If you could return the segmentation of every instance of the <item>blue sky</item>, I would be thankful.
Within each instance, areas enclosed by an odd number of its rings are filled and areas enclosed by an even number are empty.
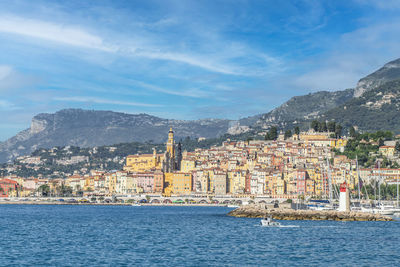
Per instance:
[[[53,112],[65,108],[78,108],[152,114],[160,117],[177,119],[226,118],[234,119],[267,112],[293,96],[321,90],[338,90],[354,87],[358,79],[373,71],[389,61],[400,57],[400,1],[391,0],[379,1],[366,0],[328,1],[205,1],[166,1],[37,1],[0,1],[0,117],[0,141],[9,138],[21,130],[28,128],[31,118],[38,113]]]

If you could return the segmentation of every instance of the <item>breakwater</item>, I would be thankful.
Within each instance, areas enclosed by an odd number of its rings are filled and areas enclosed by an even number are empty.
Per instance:
[[[271,217],[278,220],[323,220],[346,221],[394,221],[391,217],[379,214],[375,214],[363,212],[341,212],[334,210],[325,210],[321,211],[309,210],[278,209],[269,209],[262,205],[245,205],[247,206],[242,206],[228,213],[229,216],[239,217],[256,218]]]

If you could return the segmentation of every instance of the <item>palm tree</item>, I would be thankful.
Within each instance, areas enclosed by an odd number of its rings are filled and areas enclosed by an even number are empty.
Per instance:
[[[38,188],[38,190],[41,194],[43,196],[48,196],[50,192],[50,187],[46,184],[42,185]]]

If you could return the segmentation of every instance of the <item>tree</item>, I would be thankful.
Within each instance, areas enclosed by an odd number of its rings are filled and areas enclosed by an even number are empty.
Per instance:
[[[395,145],[396,152],[397,150],[399,153],[400,149],[400,143],[398,140]]]
[[[342,135],[342,126],[339,124],[338,123],[335,127],[335,130],[336,138],[340,138]]]
[[[349,130],[349,136],[354,138],[354,136],[355,138],[357,134],[354,127],[352,125]]]
[[[278,136],[278,131],[276,127],[274,126],[272,126],[269,131],[266,137],[267,140],[276,140]]]
[[[320,128],[322,132],[327,132],[327,126],[326,121],[322,121],[324,122],[320,123]]]
[[[335,132],[336,124],[334,121],[330,121],[332,122],[328,122],[327,127],[329,132]]]
[[[300,129],[297,125],[294,130],[295,134],[298,135],[300,134]]]
[[[381,138],[378,140],[379,146],[383,146],[384,144],[384,140]]]
[[[292,133],[291,130],[286,130],[284,136],[284,138],[285,140],[291,137],[292,137]]]
[[[319,129],[319,124],[320,124],[317,120],[313,120],[311,123],[310,128],[311,126],[311,130],[312,128],[316,133]]]

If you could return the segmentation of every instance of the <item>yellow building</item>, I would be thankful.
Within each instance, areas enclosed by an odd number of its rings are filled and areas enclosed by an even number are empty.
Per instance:
[[[310,131],[306,132],[301,132],[299,136],[299,139],[302,140],[327,140],[329,137],[329,133],[325,132],[319,132]]]
[[[156,154],[156,150],[153,150],[153,154],[131,155],[127,156],[126,161],[126,165],[124,166],[124,170],[130,172],[144,172],[152,170],[161,170],[162,167],[163,155]]]
[[[83,189],[85,191],[93,191],[95,187],[95,177],[93,176],[88,176],[90,177],[85,177],[85,185]]]
[[[108,185],[108,192],[111,196],[112,195],[116,193],[116,186],[117,180],[116,173],[110,173],[105,176],[106,180],[105,183],[107,188]]]
[[[180,195],[187,195],[191,193],[192,189],[192,177],[191,173],[175,172],[171,173],[165,173],[165,180],[164,195],[169,196],[173,194]]]
[[[330,146],[334,148],[339,149],[346,146],[347,144],[347,140],[343,139],[331,139],[331,143]]]
[[[379,152],[384,156],[389,157],[393,157],[395,152],[395,146],[383,146],[379,147]]]
[[[246,179],[246,175],[247,171],[238,169],[234,170],[232,170],[228,171],[227,176],[228,174],[228,184],[229,192],[233,194],[243,194],[245,193]]]
[[[314,180],[310,179],[306,179],[306,185],[305,183],[306,189],[306,194],[309,195],[315,195],[315,184]]]
[[[196,161],[194,157],[184,157],[181,162],[181,171],[186,173],[190,172],[196,168],[196,164],[195,163]]]
[[[282,177],[281,179],[277,179],[276,182],[276,192],[274,192],[278,195],[281,195],[286,194],[286,182]]]

